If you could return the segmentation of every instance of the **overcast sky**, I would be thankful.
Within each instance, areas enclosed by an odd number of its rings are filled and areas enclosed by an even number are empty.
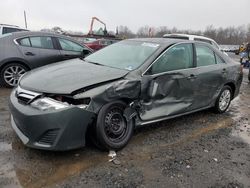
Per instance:
[[[24,27],[23,11],[26,9],[28,25],[28,29],[33,30],[39,30],[45,28],[51,28],[54,26],[58,26],[66,30],[87,32],[89,28],[91,17],[95,16],[99,18],[107,24],[107,29],[115,31],[116,26],[125,25],[129,27],[133,32],[137,31],[139,27],[145,25],[158,27],[159,26],[167,26],[171,28],[175,26],[180,29],[204,30],[206,26],[213,24],[216,27],[221,27],[245,25],[250,24],[250,0],[6,0],[1,1],[0,12],[0,23],[12,24]],[[96,23],[93,29],[98,29],[101,25]]]

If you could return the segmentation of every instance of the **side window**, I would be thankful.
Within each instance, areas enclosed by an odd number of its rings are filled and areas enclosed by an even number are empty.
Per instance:
[[[193,67],[193,49],[192,44],[179,44],[169,49],[161,55],[159,59],[155,62],[154,63],[149,70],[148,74],[155,74],[170,71],[182,69],[185,69]]]
[[[216,56],[216,60],[217,64],[221,64],[225,63],[217,54]]]
[[[60,44],[63,50],[70,51],[82,52],[84,48],[78,44],[68,40],[64,39],[58,38]]]
[[[196,49],[197,67],[204,66],[212,65],[216,64],[215,56],[213,51],[209,48],[206,46],[200,44],[196,44]]]
[[[52,38],[50,37],[30,37],[31,46],[33,47],[40,48],[49,49],[53,49],[54,47],[53,48]]]
[[[23,46],[27,46],[30,47],[31,46],[29,38],[28,37],[26,38],[18,39],[17,41],[19,45]]]

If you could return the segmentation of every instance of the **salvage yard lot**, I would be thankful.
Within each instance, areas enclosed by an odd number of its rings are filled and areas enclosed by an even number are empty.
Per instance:
[[[8,109],[8,99],[11,89],[0,88],[0,187],[26,187],[30,188],[43,187],[161,187],[250,187],[250,129],[249,125],[250,119],[250,85],[247,79],[247,72],[245,69],[240,94],[232,103],[230,108],[226,113],[217,115],[208,110],[151,125],[137,129],[135,135],[127,146],[116,154],[120,164],[116,164],[109,162],[108,153],[100,151],[91,145],[83,149],[64,152],[50,152],[31,149],[25,147],[17,137],[10,125],[10,117]]]

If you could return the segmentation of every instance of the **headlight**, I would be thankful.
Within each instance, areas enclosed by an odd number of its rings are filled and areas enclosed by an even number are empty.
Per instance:
[[[48,110],[56,110],[65,108],[70,106],[69,104],[60,102],[50,98],[45,97],[45,98],[38,99],[31,103],[31,106],[38,109],[43,111]]]

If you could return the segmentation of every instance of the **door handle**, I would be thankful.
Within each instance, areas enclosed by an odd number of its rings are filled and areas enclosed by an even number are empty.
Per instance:
[[[25,55],[30,56],[34,56],[35,54],[31,52],[26,52]]]
[[[191,79],[196,79],[198,77],[196,75],[192,74],[186,78],[190,80]]]

